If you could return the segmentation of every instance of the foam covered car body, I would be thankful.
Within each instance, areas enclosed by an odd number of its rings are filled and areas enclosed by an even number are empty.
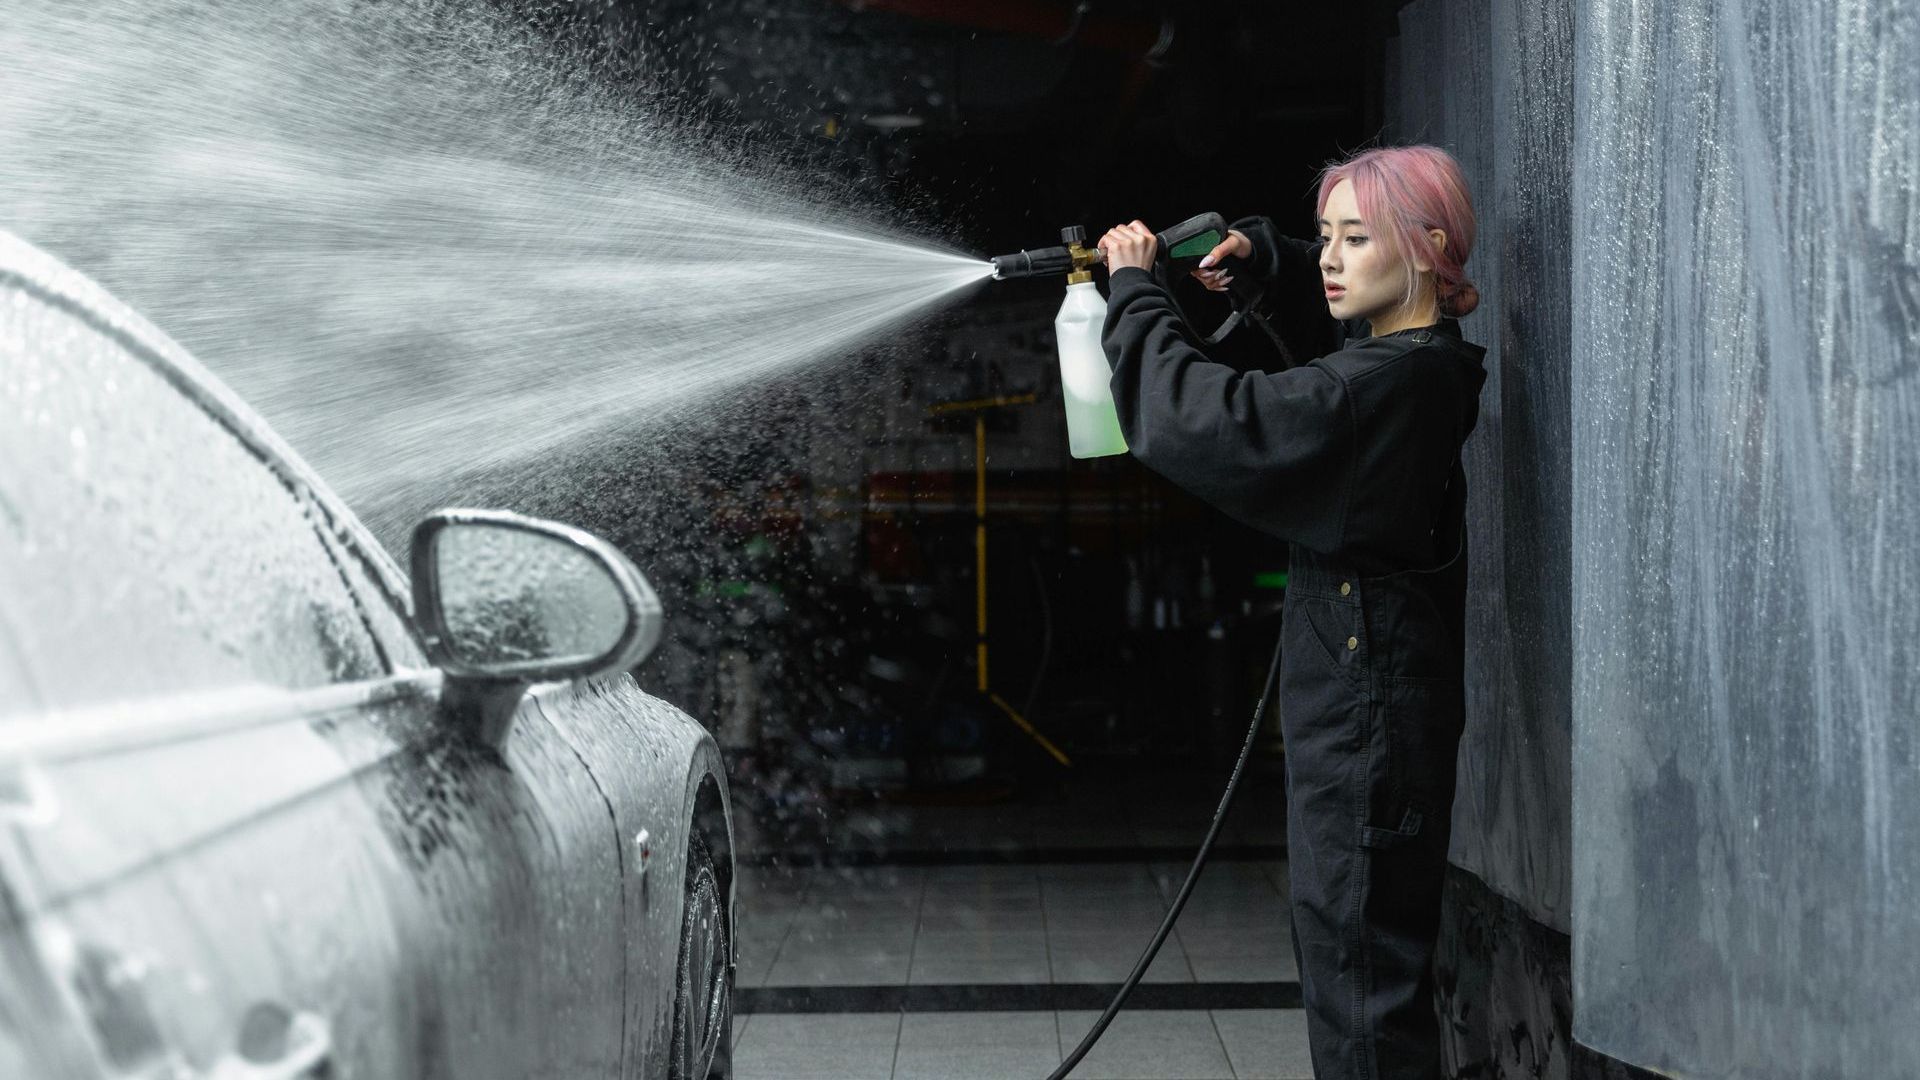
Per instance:
[[[0,645],[0,1075],[37,1077],[206,1076],[523,1077],[724,1075],[731,1007],[731,828],[718,749],[693,719],[641,691],[628,673],[657,639],[660,613],[643,576],[614,550],[582,532],[510,514],[454,511],[431,515],[416,533],[412,583],[322,482],[244,404],[158,330],[44,252],[0,231]]]

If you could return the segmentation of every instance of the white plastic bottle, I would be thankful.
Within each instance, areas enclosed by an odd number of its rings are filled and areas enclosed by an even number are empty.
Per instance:
[[[1088,458],[1126,453],[1128,449],[1120,429],[1110,387],[1111,371],[1100,342],[1107,304],[1092,280],[1072,281],[1070,277],[1064,301],[1055,321],[1070,451],[1074,458]]]

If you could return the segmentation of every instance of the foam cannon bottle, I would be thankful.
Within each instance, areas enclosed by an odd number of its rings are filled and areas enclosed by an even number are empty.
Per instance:
[[[1107,305],[1093,282],[1093,267],[1104,263],[1104,253],[1085,247],[1085,229],[1073,225],[1061,230],[1062,245],[992,258],[994,279],[1066,274],[1067,293],[1055,322],[1071,455],[1080,459],[1125,453],[1128,449],[1120,429],[1110,390],[1111,372],[1100,341]],[[1221,215],[1206,212],[1157,234],[1156,270],[1162,277],[1190,270],[1228,234]],[[1208,345],[1219,341],[1258,297],[1236,283],[1233,292],[1236,313],[1207,340]]]
[[[1110,389],[1111,371],[1100,342],[1107,304],[1093,281],[1093,267],[1103,261],[1103,253],[1085,246],[1085,229],[1080,226],[1070,226],[1061,230],[1062,245],[992,258],[995,280],[1066,273],[1067,292],[1054,324],[1059,355],[1070,452],[1074,458],[1090,458],[1127,453],[1127,447],[1121,432]]]

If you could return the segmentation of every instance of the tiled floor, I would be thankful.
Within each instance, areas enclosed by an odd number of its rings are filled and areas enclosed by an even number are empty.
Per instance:
[[[1053,805],[879,809],[847,815],[840,843],[858,865],[771,867],[750,853],[743,858],[738,885],[740,1014],[736,1022],[736,1069],[739,1080],[1044,1078],[1097,1020],[1097,1008],[1134,965],[1188,870],[1183,846],[1198,843],[1218,796],[1200,783],[1158,785],[1152,792],[1090,781]],[[1286,883],[1278,793],[1257,782],[1244,796],[1184,914],[1145,976],[1140,1006],[1125,1010],[1074,1073],[1077,1078],[1311,1078],[1298,994],[1285,905]]]
[[[1042,1080],[1097,1020],[1097,1011],[1058,1012],[874,1013],[814,1015],[778,1014],[752,1016],[736,1027],[735,1064],[739,1080],[957,1080]],[[1124,1011],[1071,1076],[1082,1080],[1311,1080],[1303,1014],[1298,1010]]]

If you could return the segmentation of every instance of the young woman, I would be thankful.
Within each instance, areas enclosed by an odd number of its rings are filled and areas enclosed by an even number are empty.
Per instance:
[[[1476,423],[1485,349],[1462,341],[1457,320],[1478,303],[1463,266],[1474,242],[1475,216],[1458,163],[1437,147],[1370,150],[1327,169],[1320,178],[1317,244],[1282,237],[1266,219],[1242,220],[1196,273],[1210,288],[1225,288],[1227,255],[1273,281],[1297,281],[1302,259],[1316,263],[1330,317],[1359,333],[1334,352],[1280,373],[1244,372],[1212,362],[1195,345],[1171,298],[1148,274],[1156,241],[1140,221],[1116,227],[1100,240],[1112,284],[1104,336],[1120,423],[1130,449],[1142,462],[1236,518],[1290,543],[1290,581],[1284,605],[1280,713],[1287,750],[1288,857],[1294,942],[1317,1080],[1435,1080],[1441,1071],[1431,970],[1448,849],[1457,746],[1463,722],[1462,669],[1466,561],[1461,447]]]

